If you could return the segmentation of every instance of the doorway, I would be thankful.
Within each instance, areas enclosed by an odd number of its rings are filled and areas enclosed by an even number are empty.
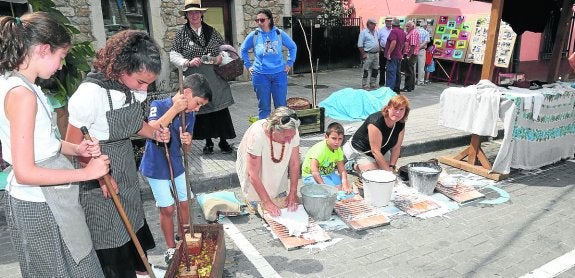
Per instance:
[[[231,28],[232,24],[230,13],[229,1],[225,0],[208,0],[203,2],[202,8],[209,8],[204,15],[204,22],[213,27],[221,34],[226,44],[233,45],[232,32]]]

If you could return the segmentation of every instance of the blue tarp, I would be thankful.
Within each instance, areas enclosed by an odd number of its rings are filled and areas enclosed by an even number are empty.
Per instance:
[[[361,89],[346,88],[333,93],[327,98],[319,103],[319,106],[325,108],[325,115],[327,117],[339,120],[351,121],[364,120],[371,114],[381,110],[396,93],[387,87],[383,87],[372,91],[368,91]]]

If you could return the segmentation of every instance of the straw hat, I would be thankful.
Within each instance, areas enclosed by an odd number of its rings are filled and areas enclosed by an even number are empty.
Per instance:
[[[185,0],[184,5],[184,7],[180,12],[181,15],[185,15],[187,11],[205,11],[208,9],[206,8],[202,8],[201,1],[202,0]]]

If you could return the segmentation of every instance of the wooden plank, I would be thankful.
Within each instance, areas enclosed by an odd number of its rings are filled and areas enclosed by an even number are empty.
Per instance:
[[[463,204],[475,200],[480,199],[485,197],[485,195],[481,193],[476,190],[471,186],[463,184],[464,183],[459,183],[453,187],[445,187],[439,182],[436,187],[436,190],[441,193],[453,200],[461,204]]]
[[[447,156],[439,156],[439,162],[449,165],[453,167],[461,169],[496,181],[499,181],[507,178],[509,176],[506,174],[502,174],[494,172],[490,172],[490,170],[478,165],[471,165],[466,161],[458,160],[454,158]]]
[[[310,216],[309,219],[308,230],[300,235],[300,237],[290,236],[288,231],[286,227],[273,220],[268,212],[264,212],[263,217],[265,221],[269,224],[274,234],[278,237],[280,241],[288,251],[300,248],[306,245],[313,244],[319,242],[328,241],[332,239]]]
[[[351,228],[355,230],[364,230],[375,227],[386,225],[390,223],[389,219],[384,215],[376,211],[372,206],[365,202],[361,196],[356,195],[352,198],[336,202],[335,207],[336,214]]]

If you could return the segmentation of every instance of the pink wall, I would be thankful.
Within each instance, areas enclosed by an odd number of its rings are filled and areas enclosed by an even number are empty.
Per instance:
[[[521,38],[520,61],[533,61],[539,59],[539,55],[542,35],[541,33],[535,33],[527,31],[523,33]]]
[[[463,0],[443,0],[435,2],[419,3],[415,3],[415,0],[350,0],[356,10],[356,16],[362,18],[363,27],[368,18],[374,18],[379,21],[380,17],[392,16],[423,15],[444,14],[448,15],[471,14],[481,14],[490,13],[491,8],[491,4],[482,2]]]
[[[380,22],[380,17],[393,16],[424,15],[462,15],[485,14],[490,14],[491,10],[491,4],[482,2],[465,0],[442,0],[433,2],[419,3],[415,3],[415,0],[352,0],[350,1],[354,6],[356,11],[355,16],[362,18],[362,27],[363,29],[368,18],[373,18]],[[520,61],[535,61],[539,59],[539,55],[541,35],[540,33],[525,32],[522,37],[522,42],[520,52]]]

